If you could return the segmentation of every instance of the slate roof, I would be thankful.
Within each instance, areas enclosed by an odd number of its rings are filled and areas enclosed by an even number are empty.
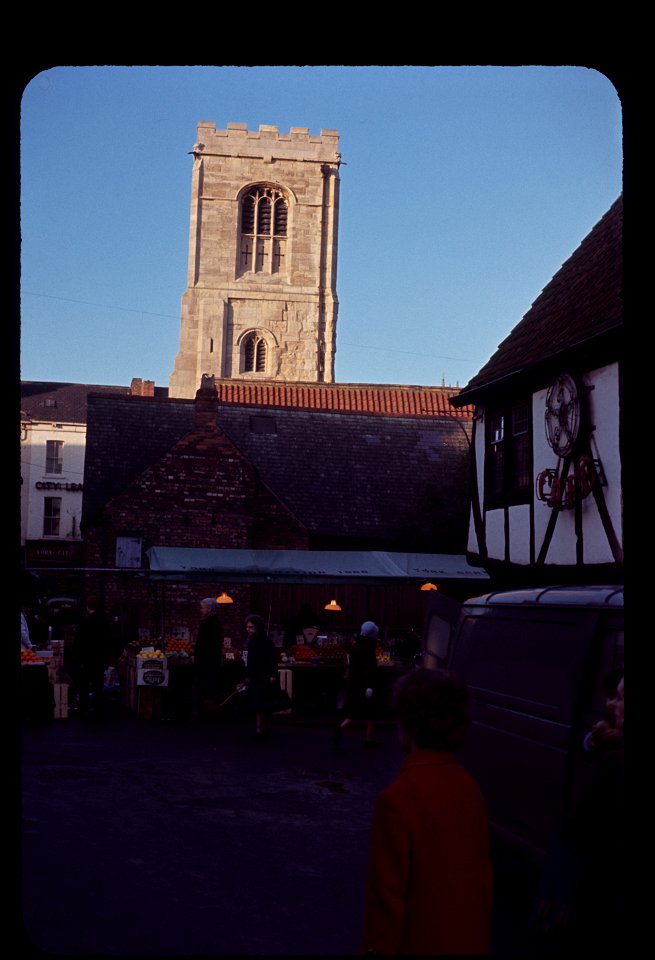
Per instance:
[[[468,454],[464,423],[449,418],[399,417],[248,406],[219,403],[218,423],[240,452],[255,465],[264,483],[291,511],[309,532],[322,536],[394,539],[426,533],[432,521],[429,510],[436,509],[446,538],[450,521],[465,528]],[[175,445],[195,424],[195,401],[183,399],[153,400],[149,398],[89,394],[83,513],[93,515]],[[430,549],[442,549],[433,542]]]
[[[125,386],[93,385],[64,382],[32,381],[21,381],[21,418],[39,421],[81,424],[87,421],[87,398],[90,392],[112,395],[130,396],[130,388]],[[155,396],[167,396],[168,392],[167,388],[155,388]]]
[[[252,430],[250,411],[242,407],[226,406],[219,411],[219,423],[227,435],[258,469],[263,480],[310,532],[338,536],[358,535],[368,537],[397,534],[416,525],[418,507],[441,480],[442,494],[449,487],[455,498],[457,478],[453,474],[452,458],[457,456],[462,437],[460,425],[443,420],[426,421],[409,418],[348,414],[330,414],[293,410],[261,411],[258,415],[259,422],[274,421],[275,434]]]
[[[450,402],[455,405],[470,403],[481,388],[486,388],[537,364],[620,330],[623,316],[622,291],[623,266],[622,251],[623,216],[623,197],[620,196],[547,285],[528,311],[485,365]]]
[[[215,380],[220,403],[297,409],[363,413],[415,417],[453,416],[465,420],[471,418],[471,411],[465,407],[456,410],[450,406],[450,398],[457,395],[459,388],[425,386],[347,384],[287,383],[259,380],[255,381]],[[85,423],[87,415],[86,406],[87,396],[91,393],[131,396],[130,387],[93,385],[60,382],[22,381],[21,386],[21,414],[33,420],[73,423]],[[155,399],[168,398],[168,387],[155,387]]]

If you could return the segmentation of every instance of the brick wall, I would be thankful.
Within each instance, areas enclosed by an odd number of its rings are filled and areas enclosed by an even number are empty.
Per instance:
[[[198,396],[196,403],[196,427],[109,503],[87,530],[85,564],[89,569],[114,567],[117,536],[141,537],[144,554],[152,546],[216,548],[304,549],[309,545],[309,537],[297,521],[263,484],[256,470],[216,426],[215,400]],[[187,625],[194,630],[199,618],[198,600],[225,588],[220,583],[165,585],[146,582],[125,573],[102,577],[101,591],[106,609],[120,608],[132,631],[138,626],[146,627],[157,634],[173,626]],[[243,619],[249,612],[249,588],[245,585],[234,585],[238,602],[223,609],[226,631],[243,633]],[[87,589],[97,589],[97,575],[89,573]]]

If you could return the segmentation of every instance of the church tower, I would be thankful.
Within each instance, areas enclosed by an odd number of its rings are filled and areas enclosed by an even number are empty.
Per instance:
[[[340,155],[337,130],[322,130],[319,136],[311,136],[307,128],[292,128],[288,134],[279,133],[276,126],[260,125],[257,132],[249,131],[245,123],[227,123],[227,130],[217,130],[214,122],[198,123],[192,179],[188,285],[182,299],[180,347],[170,380],[170,397],[194,398],[204,373],[223,379],[268,379],[291,382],[333,382],[338,304],[336,282]]]

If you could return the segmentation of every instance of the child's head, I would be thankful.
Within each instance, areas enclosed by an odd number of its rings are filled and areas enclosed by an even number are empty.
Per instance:
[[[399,724],[400,740],[404,749],[418,748],[452,752],[462,743],[468,723],[468,693],[464,681],[440,671],[420,668],[410,672],[399,679],[394,688],[394,706]]]

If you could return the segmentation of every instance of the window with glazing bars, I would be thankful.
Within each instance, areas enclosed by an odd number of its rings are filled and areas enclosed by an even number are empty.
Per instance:
[[[64,442],[57,440],[46,440],[46,473],[62,473],[63,465],[63,448]]]
[[[531,437],[530,406],[528,400],[522,400],[508,405],[489,410],[487,416],[488,431],[487,436],[486,475],[485,489],[486,501],[489,506],[499,506],[505,503],[528,502],[531,482]]]
[[[59,536],[60,532],[61,498],[55,497],[45,497],[44,503],[43,536]]]
[[[252,273],[277,274],[283,272],[285,263],[288,213],[288,205],[284,194],[277,188],[264,185],[258,185],[249,189],[241,201],[239,270],[241,274]]]

